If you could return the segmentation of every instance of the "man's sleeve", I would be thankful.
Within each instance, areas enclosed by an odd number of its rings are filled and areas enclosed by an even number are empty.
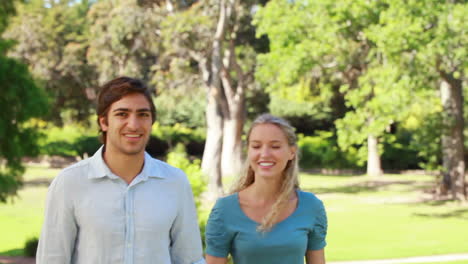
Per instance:
[[[37,252],[36,259],[37,264],[70,264],[75,244],[77,231],[77,227],[74,216],[72,203],[70,198],[72,194],[70,193],[72,190],[67,189],[64,175],[60,175],[54,179],[49,188],[46,201],[44,225],[42,229]]]
[[[178,214],[173,224],[170,232],[171,240],[171,247],[170,249],[172,264],[204,264],[205,262],[203,258],[202,247],[199,226],[198,226],[196,210],[191,187],[184,173],[183,180],[183,184],[182,193],[180,193],[180,198],[178,206]]]

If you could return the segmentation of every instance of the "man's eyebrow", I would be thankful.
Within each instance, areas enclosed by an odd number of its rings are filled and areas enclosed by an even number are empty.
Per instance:
[[[115,109],[111,112],[125,111],[127,112],[131,110],[127,108],[117,108]]]
[[[132,111],[128,108],[119,108],[115,109],[111,112],[118,112],[121,111],[128,112]],[[152,111],[148,108],[140,108],[142,109],[137,109],[136,112],[148,112]]]

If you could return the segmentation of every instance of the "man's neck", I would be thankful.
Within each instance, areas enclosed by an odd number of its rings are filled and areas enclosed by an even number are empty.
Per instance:
[[[110,151],[106,150],[103,154],[103,158],[106,164],[113,173],[121,178],[128,184],[130,184],[136,176],[140,173],[143,168],[144,162],[144,152],[138,154],[132,155],[127,155],[122,153]]]

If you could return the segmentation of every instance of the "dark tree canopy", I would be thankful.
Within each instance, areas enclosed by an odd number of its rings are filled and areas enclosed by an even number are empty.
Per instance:
[[[21,164],[21,157],[28,155],[33,155],[37,154],[37,147],[35,143],[39,135],[31,118],[40,116],[45,114],[47,102],[45,95],[42,91],[35,83],[28,70],[27,66],[5,55],[7,48],[12,44],[1,38],[0,39],[0,84],[0,104],[2,107],[0,114],[0,202],[5,202],[9,196],[14,195],[21,185],[21,176],[24,170]],[[0,30],[3,30],[8,20],[8,16],[13,13],[12,5],[12,1],[5,0],[0,3]]]

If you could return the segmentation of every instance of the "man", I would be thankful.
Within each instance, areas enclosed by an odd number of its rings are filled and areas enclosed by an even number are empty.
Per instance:
[[[203,263],[201,241],[192,193],[188,180],[182,171],[165,163],[152,158],[145,150],[155,118],[155,108],[148,90],[141,81],[125,77],[120,77],[109,82],[102,87],[97,104],[98,122],[104,145],[90,158],[79,162],[63,170],[54,180],[49,188],[46,205],[45,220],[38,247],[37,264],[103,264],[107,263],[144,264],[178,264]]]

